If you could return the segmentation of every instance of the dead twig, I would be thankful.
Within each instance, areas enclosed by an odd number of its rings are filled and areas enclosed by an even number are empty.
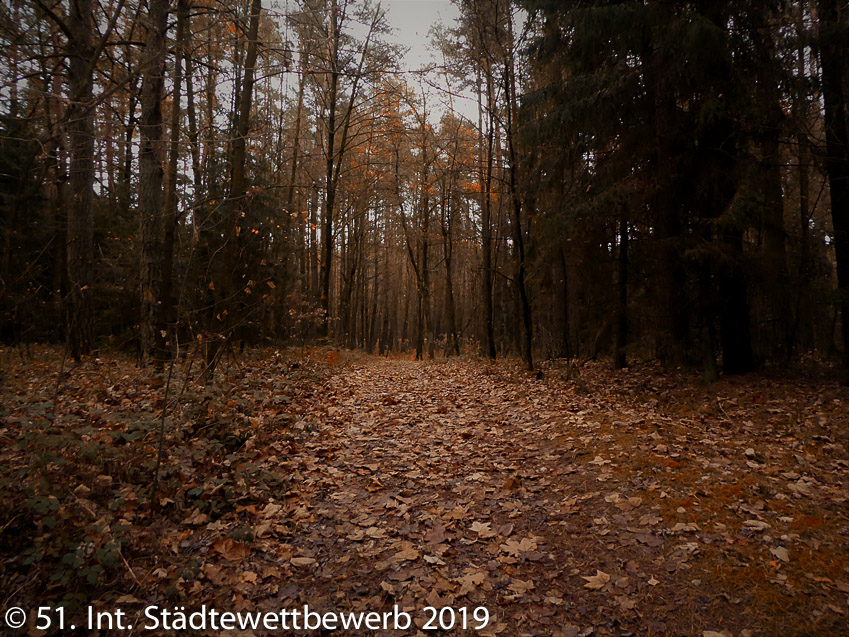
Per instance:
[[[163,454],[165,425],[167,413],[170,384],[174,367],[174,357],[171,357],[164,395],[164,401],[160,418],[159,437],[156,463],[154,473],[151,489],[150,504],[150,510],[153,515],[158,509],[157,501],[159,477]]]

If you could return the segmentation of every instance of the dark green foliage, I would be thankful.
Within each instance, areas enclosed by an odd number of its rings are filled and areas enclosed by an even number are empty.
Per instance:
[[[43,207],[40,167],[38,159],[39,149],[29,121],[7,115],[0,120],[0,341],[4,343],[50,339],[54,336],[42,320],[46,312],[51,317],[51,236],[53,230],[50,219]]]
[[[781,168],[788,150],[778,144],[789,132],[784,112],[792,83],[795,39],[785,8],[757,2],[551,2],[527,0],[520,3],[533,19],[534,35],[527,50],[530,68],[529,88],[523,101],[523,135],[530,146],[538,148],[534,160],[540,179],[540,213],[551,232],[548,251],[574,250],[572,274],[593,299],[578,308],[578,323],[597,321],[591,306],[609,307],[614,282],[626,277],[613,275],[617,253],[617,219],[624,217],[632,228],[629,240],[629,315],[639,329],[631,330],[632,347],[666,360],[700,362],[709,368],[720,351],[725,372],[746,372],[756,367],[752,330],[757,332],[761,358],[793,348],[791,313],[783,299],[790,285]],[[573,247],[593,243],[600,268]],[[752,315],[753,299],[760,309],[757,317]],[[752,279],[766,285],[753,290]]]

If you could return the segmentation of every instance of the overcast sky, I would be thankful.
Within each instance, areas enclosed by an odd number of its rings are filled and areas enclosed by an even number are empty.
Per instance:
[[[395,41],[410,48],[405,60],[405,65],[408,70],[418,68],[433,60],[428,45],[428,32],[432,25],[438,21],[451,25],[459,13],[457,9],[449,0],[383,0],[382,5],[386,10],[389,22],[396,30],[394,37]]]

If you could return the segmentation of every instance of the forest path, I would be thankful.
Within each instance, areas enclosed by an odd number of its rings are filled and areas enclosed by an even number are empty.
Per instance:
[[[376,595],[358,582],[367,609],[386,604],[385,592],[401,601],[401,606],[420,610],[425,606],[486,606],[494,616],[490,626],[503,630],[530,622],[561,627],[570,623],[554,616],[565,603],[559,579],[577,566],[571,558],[574,548],[562,540],[569,508],[562,502],[581,497],[586,489],[571,485],[567,477],[578,472],[571,462],[590,451],[574,449],[562,433],[566,423],[571,436],[598,426],[579,413],[599,401],[534,379],[515,369],[457,361],[423,362],[394,359],[367,358],[330,377],[318,393],[325,398],[303,419],[320,422],[316,453],[326,463],[321,469],[334,483],[317,507],[319,517],[334,521],[334,536],[345,545],[343,558],[322,559],[324,551],[311,552],[327,578],[337,581],[352,570],[349,560],[362,563],[357,572],[374,569]],[[355,600],[348,598],[346,604],[356,608]]]
[[[548,456],[539,449],[565,411],[578,408],[573,396],[559,395],[544,384],[532,382],[519,383],[495,369],[463,363],[445,362],[420,362],[376,359],[362,365],[354,365],[328,382],[327,390],[333,401],[328,407],[327,416],[339,429],[337,434],[348,450],[343,457],[349,466],[355,462],[378,465],[371,478],[412,489],[448,489],[459,494],[497,488],[507,483],[514,491],[523,476],[534,481],[541,476],[528,473],[531,465],[540,470],[545,460],[558,461],[559,454]],[[427,480],[414,482],[420,475]]]
[[[847,549],[835,540],[842,522],[844,464],[830,465],[837,487],[782,469],[796,462],[780,436],[790,436],[786,413],[811,411],[823,403],[802,387],[779,386],[767,380],[706,388],[646,370],[612,373],[601,364],[571,382],[556,370],[539,380],[509,363],[490,364],[468,361],[417,361],[363,357],[348,364],[319,387],[293,429],[305,431],[286,462],[293,471],[286,506],[291,527],[291,564],[306,567],[277,598],[354,610],[391,609],[395,602],[424,622],[424,606],[486,607],[494,619],[481,634],[575,635],[696,634],[711,630],[765,628],[768,634],[786,615],[832,629],[846,624],[833,602],[835,590],[811,587],[811,578],[845,578]],[[819,553],[803,563],[796,531],[800,517],[818,526],[819,534],[805,541]],[[799,563],[785,564],[788,546]],[[741,428],[744,435],[729,435],[733,421]],[[784,566],[795,572],[790,586]],[[745,402],[757,392],[757,405]]]

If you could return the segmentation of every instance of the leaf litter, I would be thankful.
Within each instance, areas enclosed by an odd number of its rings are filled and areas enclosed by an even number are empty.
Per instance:
[[[46,351],[36,361],[15,365],[2,393],[3,515],[0,540],[3,586],[35,601],[206,605],[235,610],[274,610],[306,603],[316,610],[420,610],[425,606],[487,606],[493,619],[483,634],[568,635],[846,633],[849,607],[846,390],[836,385],[753,376],[702,386],[694,375],[646,367],[618,372],[591,363],[576,381],[551,364],[540,381],[508,362],[429,361],[353,356],[341,366],[333,352],[304,360],[267,352],[250,356],[207,388],[190,384],[168,417],[165,468],[157,516],[149,517],[149,478],[163,388],[120,358],[90,362],[71,372],[54,407],[56,358]]]

